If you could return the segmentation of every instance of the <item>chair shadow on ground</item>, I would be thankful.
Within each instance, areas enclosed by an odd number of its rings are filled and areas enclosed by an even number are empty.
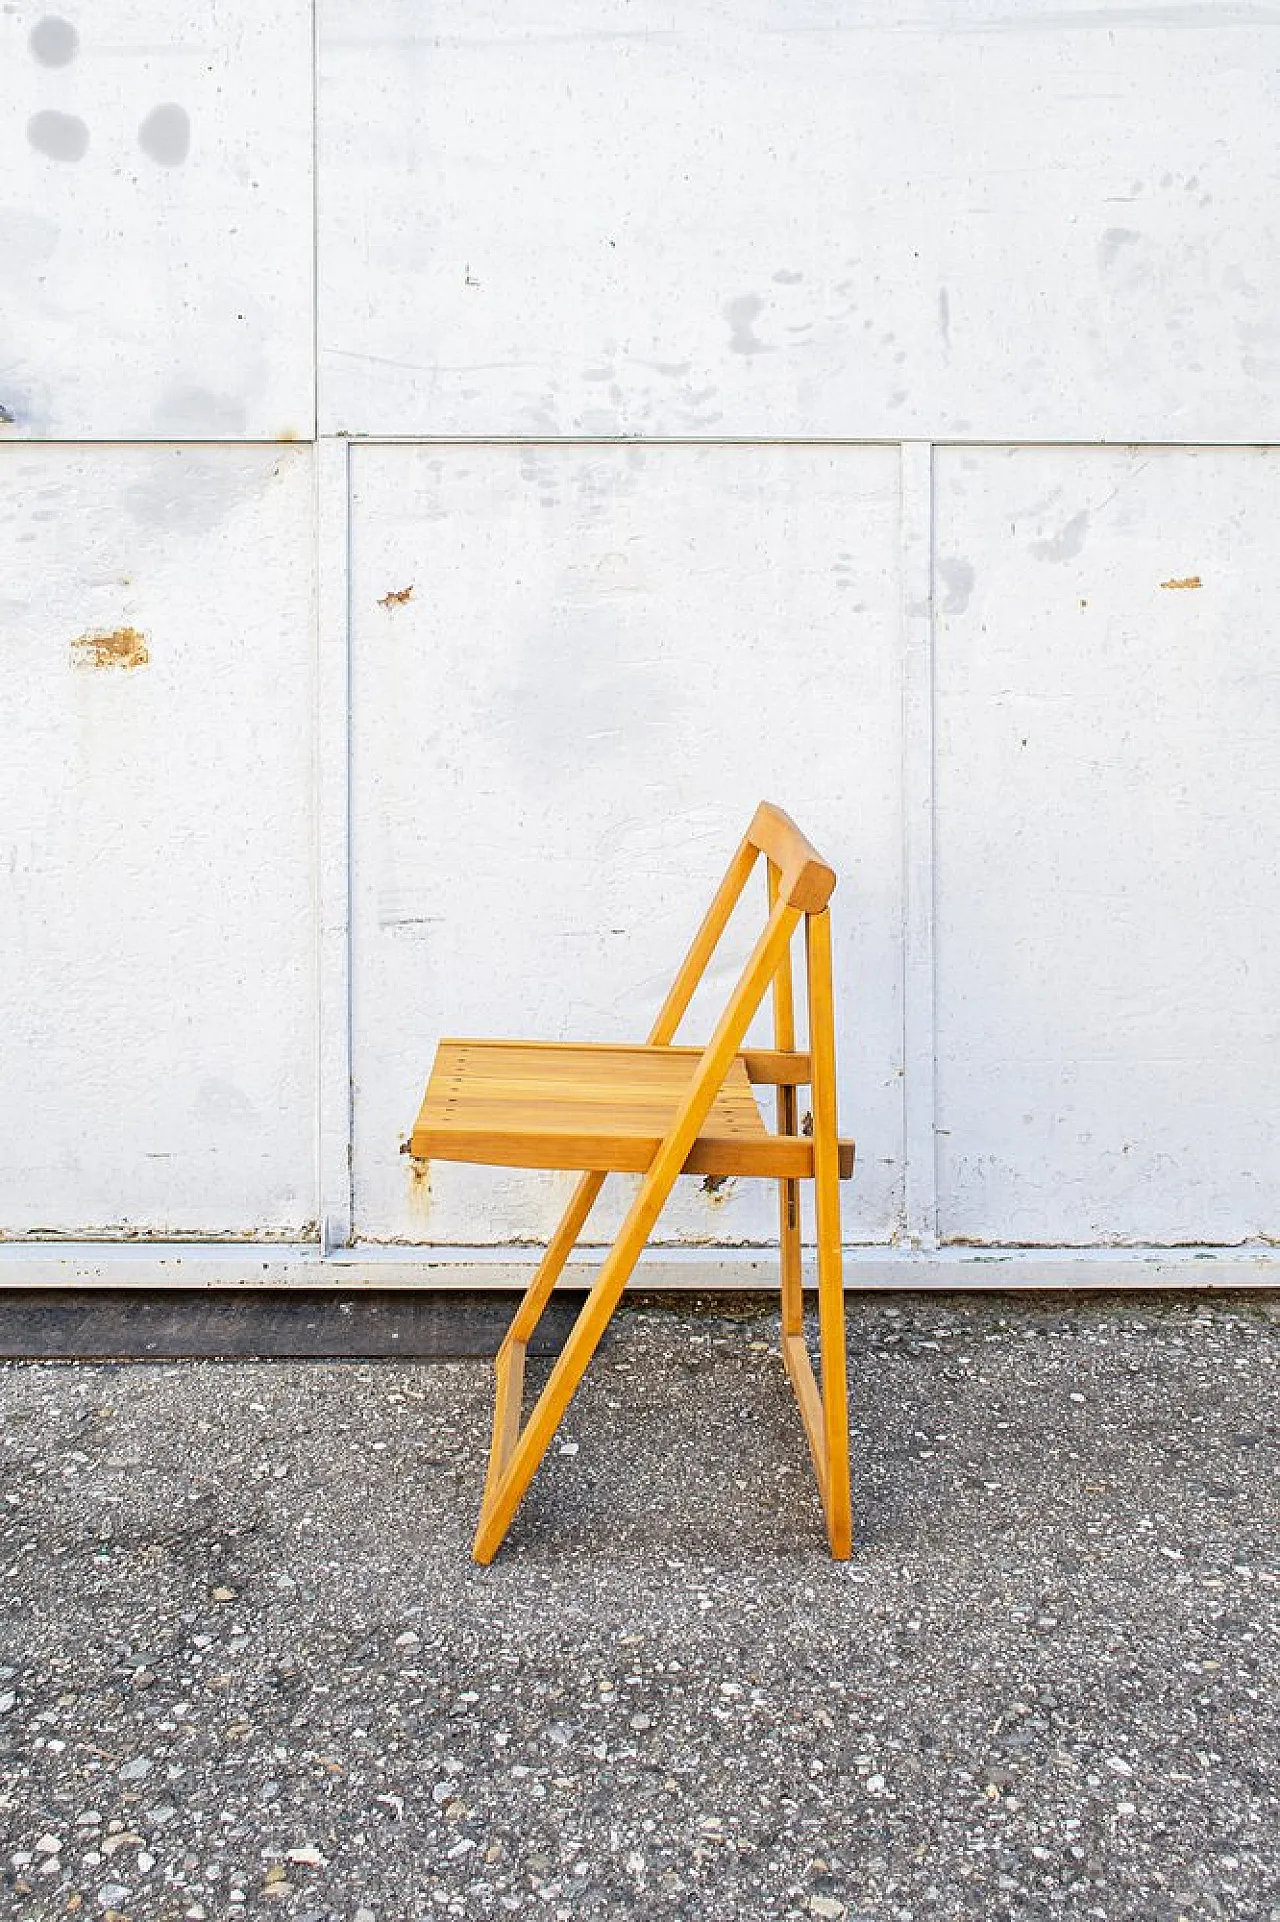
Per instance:
[[[554,1560],[568,1549],[591,1560],[623,1550],[647,1557],[757,1558],[829,1563],[822,1509],[804,1432],[781,1353],[777,1297],[752,1296],[693,1309],[689,1297],[630,1300],[612,1324],[511,1530],[511,1546],[525,1557]],[[879,1396],[858,1406],[859,1343],[856,1328],[848,1341],[848,1363],[854,1396],[852,1431],[855,1559],[892,1534],[898,1505],[885,1478],[871,1471],[868,1450],[897,1452],[909,1444],[914,1408],[882,1404]],[[553,1363],[545,1357],[529,1361],[526,1396],[535,1398]],[[816,1312],[806,1315],[807,1346],[817,1363]],[[683,1318],[679,1343],[670,1340],[672,1314]]]

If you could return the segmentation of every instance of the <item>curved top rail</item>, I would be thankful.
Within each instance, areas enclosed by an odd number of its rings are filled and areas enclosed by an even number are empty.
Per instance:
[[[807,913],[819,913],[826,907],[837,880],[834,869],[824,860],[787,813],[771,803],[761,802],[747,831],[746,840],[779,870],[779,895],[793,907]]]

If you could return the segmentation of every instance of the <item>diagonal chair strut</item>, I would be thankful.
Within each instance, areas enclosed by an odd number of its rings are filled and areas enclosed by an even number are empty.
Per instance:
[[[782,1351],[806,1432],[833,1556],[847,1559],[852,1543],[842,1267],[839,1206],[840,1144],[837,1136],[830,925],[826,903],[835,879],[781,811],[762,805],[726,873],[649,1036],[650,1047],[669,1045],[759,856],[767,858],[769,917],[558,1358],[523,1428],[521,1418],[527,1344],[604,1184],[605,1171],[590,1171],[580,1181],[498,1352],[494,1434],[473,1557],[490,1563],[593,1355],[678,1175],[682,1170],[766,992],[772,987],[777,1073],[778,1133],[795,1137],[796,1087],[807,1081],[812,1093],[812,1155],[816,1213],[821,1391],[804,1341],[798,1179],[779,1179]],[[797,1056],[790,948],[804,918],[810,1038],[809,1056]]]

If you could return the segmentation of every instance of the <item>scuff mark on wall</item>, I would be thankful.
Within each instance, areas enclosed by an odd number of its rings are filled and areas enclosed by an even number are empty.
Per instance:
[[[1162,589],[1169,590],[1191,590],[1200,589],[1203,584],[1200,575],[1191,575],[1186,577],[1174,577],[1161,582]]]
[[[119,668],[129,670],[148,665],[150,660],[146,636],[136,628],[125,626],[114,630],[92,630],[74,638],[71,643],[71,657],[74,665],[95,669]]]
[[[405,604],[412,598],[415,584],[411,583],[407,586],[398,590],[390,590],[383,596],[379,598],[378,604],[382,607],[387,609]]]

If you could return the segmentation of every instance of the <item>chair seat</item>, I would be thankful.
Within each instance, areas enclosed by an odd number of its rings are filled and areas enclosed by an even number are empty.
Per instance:
[[[697,1047],[588,1045],[453,1039],[440,1042],[409,1149],[416,1158],[592,1172],[645,1172],[670,1129],[703,1053]],[[775,1136],[765,1128],[742,1055],[735,1057],[682,1171],[687,1174],[803,1179],[814,1176],[813,1149],[809,1138]],[[852,1143],[840,1143],[840,1174],[846,1179],[854,1164]]]

